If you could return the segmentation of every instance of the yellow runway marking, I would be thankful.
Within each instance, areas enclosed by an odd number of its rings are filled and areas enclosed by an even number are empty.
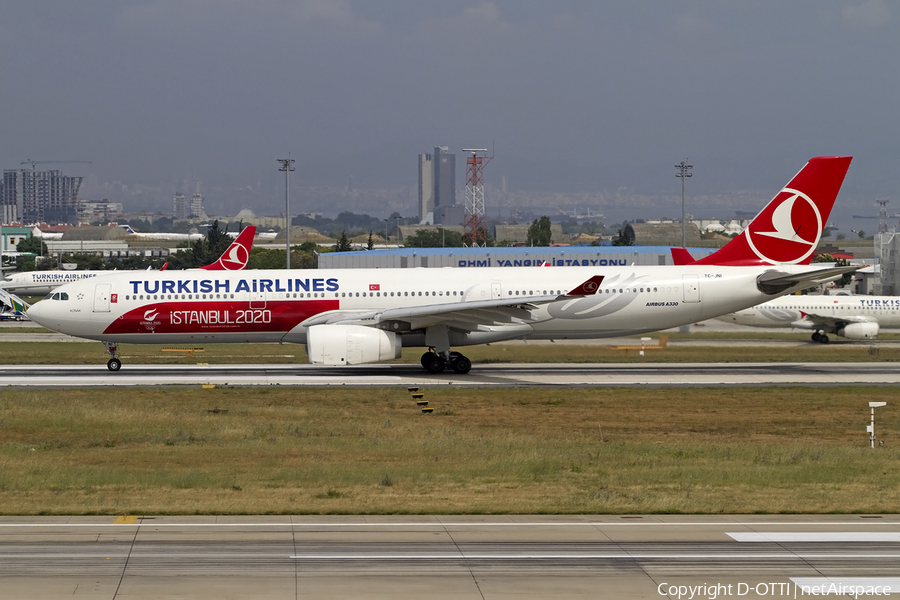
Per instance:
[[[113,522],[113,524],[133,524],[137,522],[138,516],[134,515],[123,515],[125,516],[120,516],[116,518]]]

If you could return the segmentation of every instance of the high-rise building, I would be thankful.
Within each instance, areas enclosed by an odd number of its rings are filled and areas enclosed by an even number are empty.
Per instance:
[[[431,154],[418,154],[418,216],[420,222],[428,222],[433,223],[434,201],[433,164],[433,158]]]
[[[460,211],[452,209],[456,204],[455,155],[449,152],[448,146],[439,146],[434,148],[434,154],[418,154],[418,173],[419,177],[418,206],[420,222],[439,223],[449,222],[448,215],[452,214],[454,219]]]
[[[173,215],[175,220],[186,220],[191,217],[190,206],[184,194],[179,192],[174,195],[173,200]]]
[[[205,219],[206,215],[203,206],[203,197],[198,191],[192,195],[190,206],[190,213],[191,217],[195,217]]]
[[[0,194],[0,216],[3,222],[43,223],[77,223],[78,194],[83,178],[63,176],[59,170],[8,169],[4,171],[2,190]]]
[[[456,204],[455,155],[450,153],[448,146],[440,146],[434,148],[433,165],[434,205],[434,211],[436,222],[442,209]]]

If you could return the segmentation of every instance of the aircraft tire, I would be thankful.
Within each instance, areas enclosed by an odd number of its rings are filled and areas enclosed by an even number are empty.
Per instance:
[[[825,344],[829,343],[829,338],[826,334],[822,334],[819,339],[819,342],[823,344]]]
[[[466,374],[470,372],[472,364],[470,360],[466,357],[460,354],[455,360],[451,362],[451,366],[455,373],[462,374]]]
[[[445,367],[443,359],[438,355],[434,353],[427,353],[432,355],[430,356],[428,361],[425,365],[426,370],[433,374],[439,374],[443,372]]]
[[[814,332],[811,337],[812,341],[816,342],[820,342],[821,340],[821,334],[817,333],[819,332]]]
[[[112,358],[108,361],[107,366],[110,371],[115,372],[119,371],[121,367],[121,361],[116,358]]]
[[[421,365],[427,370],[429,369],[429,365],[432,359],[432,357],[437,356],[432,352],[425,352],[420,359]]]

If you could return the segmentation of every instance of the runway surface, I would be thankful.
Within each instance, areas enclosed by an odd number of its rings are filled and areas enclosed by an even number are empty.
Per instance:
[[[155,385],[186,386],[214,385],[225,386],[403,386],[412,385],[497,386],[694,386],[803,384],[808,385],[900,385],[900,364],[886,363],[754,363],[606,364],[498,364],[476,365],[467,376],[450,373],[430,375],[417,365],[371,365],[348,367],[320,367],[309,365],[147,365],[125,364],[119,372],[110,372],[105,366],[17,365],[0,367],[0,387],[68,387],[146,386]]]
[[[187,598],[443,598],[466,599],[539,598],[688,598],[693,587],[694,597],[801,598],[804,587],[841,585],[900,589],[900,520],[895,516],[870,515],[830,516],[598,516],[497,517],[493,516],[357,517],[92,517],[0,518],[0,596],[7,598],[45,598],[68,597],[100,599]]]

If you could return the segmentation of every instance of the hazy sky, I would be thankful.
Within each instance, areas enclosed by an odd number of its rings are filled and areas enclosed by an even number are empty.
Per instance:
[[[485,172],[489,183],[506,174],[511,189],[588,190],[626,188],[647,194],[680,192],[673,164],[687,157],[694,166],[693,191],[699,194],[749,188],[777,191],[812,155],[849,154],[855,157],[843,192],[863,203],[886,197],[900,207],[900,7],[882,0],[757,0],[751,1],[443,0],[5,0],[0,25],[0,77],[3,83],[0,155],[3,168],[17,168],[21,160],[77,159],[94,161],[89,165],[58,165],[68,174],[96,174],[101,181],[156,184],[187,178],[240,187],[278,176],[276,159],[291,152],[296,161],[295,185],[345,184],[351,175],[356,186],[416,184],[416,155],[446,143],[451,149],[496,144],[496,157]]]

